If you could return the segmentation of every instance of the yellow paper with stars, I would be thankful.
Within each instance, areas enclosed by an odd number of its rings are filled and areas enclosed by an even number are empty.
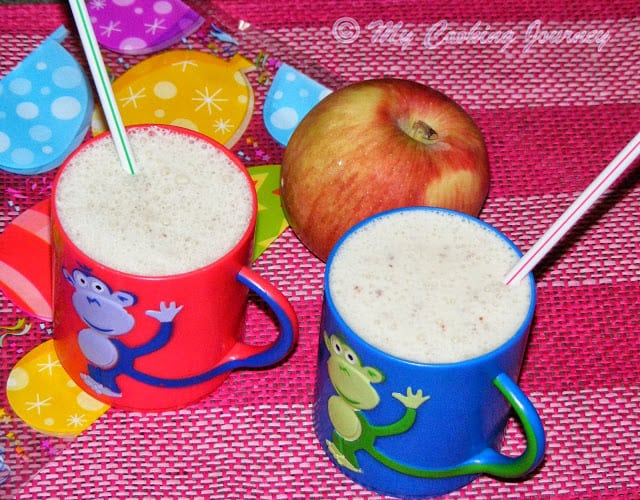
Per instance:
[[[80,433],[96,421],[109,407],[91,396],[78,387],[70,378],[60,364],[53,346],[53,340],[48,340],[33,349],[22,358],[11,371],[6,384],[7,395],[9,403],[16,415],[33,428],[43,433],[60,436],[72,436]]]
[[[281,204],[280,189],[280,183],[281,169],[280,165],[249,166],[248,170],[254,182],[258,200],[258,210],[256,222],[255,242],[254,247],[253,260],[255,261],[267,248],[288,226]]]
[[[253,88],[244,73],[256,69],[250,61],[238,54],[227,60],[202,52],[190,50],[173,50],[148,58],[132,67],[113,82],[113,92],[125,125],[144,124],[162,124],[178,126],[196,131],[208,136],[230,148],[237,142],[245,131],[252,116],[254,105]],[[101,110],[97,109],[92,120],[92,132],[96,135],[108,129]]]

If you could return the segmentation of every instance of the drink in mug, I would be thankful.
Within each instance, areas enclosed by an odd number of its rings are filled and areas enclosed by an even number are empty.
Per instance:
[[[529,399],[517,385],[535,306],[535,284],[530,273],[520,284],[506,286],[502,279],[522,253],[500,232],[476,218],[450,210],[427,207],[405,207],[374,215],[353,227],[338,242],[327,260],[313,411],[314,430],[327,455],[342,472],[356,482],[375,491],[396,496],[437,496],[458,489],[484,473],[497,478],[517,478],[533,472],[544,456],[545,438],[541,420]],[[499,451],[507,423],[512,411],[521,422],[527,445],[520,456],[506,456]]]
[[[219,386],[233,369],[266,367],[283,360],[297,339],[297,317],[284,295],[250,268],[258,204],[253,182],[242,162],[223,146],[201,134],[174,126],[140,125],[126,129],[136,163],[133,176],[122,168],[109,134],[92,139],[75,151],[60,169],[53,185],[52,224],[54,255],[54,348],[63,367],[77,384],[99,400],[124,409],[159,410],[179,408],[203,398]],[[268,344],[252,345],[244,341],[246,307],[250,290],[266,301],[280,324],[278,336]]]
[[[527,316],[531,302],[531,290],[527,280],[508,286],[503,283],[503,277],[518,260],[518,256],[506,240],[488,228],[470,219],[443,211],[409,210],[379,218],[351,233],[331,260],[328,285],[334,305],[347,324],[365,340],[385,352],[404,359],[424,363],[451,363],[478,357],[504,344],[519,328]]]
[[[252,188],[244,174],[223,151],[196,137],[161,128],[150,129],[134,128],[127,133],[137,164],[134,176],[120,166],[113,143],[109,140],[95,141],[72,157],[58,181],[55,204],[61,224],[73,242],[86,254],[102,264],[124,272],[147,276],[166,276],[195,270],[215,261],[236,245],[247,230],[252,216]]]

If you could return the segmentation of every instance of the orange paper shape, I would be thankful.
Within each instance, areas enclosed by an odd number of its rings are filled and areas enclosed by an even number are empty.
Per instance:
[[[125,125],[144,124],[162,124],[173,125],[197,131],[212,138],[229,148],[235,144],[245,131],[252,116],[254,105],[254,93],[245,73],[254,69],[253,63],[238,54],[228,60],[198,51],[176,50],[154,56],[134,66],[113,82],[113,91]],[[92,128],[94,135],[106,131],[107,127],[101,112],[94,114]]]
[[[19,361],[9,374],[6,386],[8,401],[16,415],[32,428],[43,433],[59,436],[72,436],[77,435],[94,423],[109,407],[86,393],[73,382],[62,367],[53,348],[53,340],[48,340],[32,350]]]

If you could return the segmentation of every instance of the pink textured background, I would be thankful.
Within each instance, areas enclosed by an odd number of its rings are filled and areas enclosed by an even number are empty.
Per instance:
[[[253,60],[261,49],[332,86],[385,75],[414,79],[443,90],[467,109],[485,133],[493,174],[490,194],[480,217],[502,229],[525,251],[640,128],[640,7],[637,1],[423,1],[376,1],[330,2],[279,0],[271,2],[187,2],[209,19],[200,31],[178,47],[207,50],[207,26],[211,21],[233,28],[234,20],[245,19],[253,26],[239,36],[241,53]],[[287,231],[257,262],[255,268],[278,285],[290,298],[301,320],[300,344],[289,360],[272,370],[234,373],[218,391],[200,403],[180,411],[148,415],[111,410],[82,435],[70,441],[49,438],[29,430],[12,416],[3,390],[0,397],[7,416],[0,420],[0,442],[13,474],[0,488],[0,498],[379,498],[347,480],[323,454],[311,431],[311,404],[324,267]],[[538,471],[525,481],[504,482],[482,477],[450,498],[640,498],[640,386],[638,333],[640,329],[639,172],[636,164],[536,269],[539,305],[520,384],[541,412],[548,436],[547,458]],[[1,77],[59,25],[74,27],[65,5],[0,6]],[[47,187],[54,173],[27,178],[0,172],[0,230],[21,212],[8,204],[13,200],[22,211],[48,195]],[[516,39],[507,47],[475,43],[445,44],[430,50],[421,43],[431,26],[445,19],[453,30],[469,29],[478,22],[491,31],[512,29]],[[526,50],[526,29],[538,19],[543,29],[604,30],[611,36],[600,51],[594,44],[534,44]],[[3,387],[10,370],[25,352],[49,337],[48,325],[28,317],[34,326],[27,337],[6,338],[0,350],[0,383]],[[267,163],[279,163],[283,151],[264,131],[260,114],[267,87],[251,74],[256,96],[255,116],[246,133],[271,157]],[[399,23],[416,35],[404,48],[376,38],[368,23],[376,21]],[[256,304],[251,305],[247,338],[272,337],[276,328]],[[335,21],[348,16],[361,27],[358,39],[348,44],[338,42],[332,31]],[[24,315],[0,295],[0,325],[11,325]],[[139,59],[104,53],[115,75]],[[247,154],[247,165],[260,164],[244,139],[233,150]],[[511,428],[504,449],[519,450],[522,438]],[[79,60],[84,60],[75,37],[63,43]],[[16,452],[16,438],[28,457]],[[6,188],[17,190],[24,197],[16,198]]]

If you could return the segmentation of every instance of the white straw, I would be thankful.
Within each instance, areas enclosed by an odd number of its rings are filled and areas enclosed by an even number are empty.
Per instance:
[[[84,0],[69,0],[70,5],[93,78],[108,126],[123,168],[131,174],[135,174],[135,166],[134,159],[117,105],[103,59],[95,35]]]
[[[640,154],[640,131],[572,204],[517,263],[510,272],[506,274],[504,281],[507,285],[520,280],[535,267],[535,266],[566,233],[577,221],[613,183]]]

